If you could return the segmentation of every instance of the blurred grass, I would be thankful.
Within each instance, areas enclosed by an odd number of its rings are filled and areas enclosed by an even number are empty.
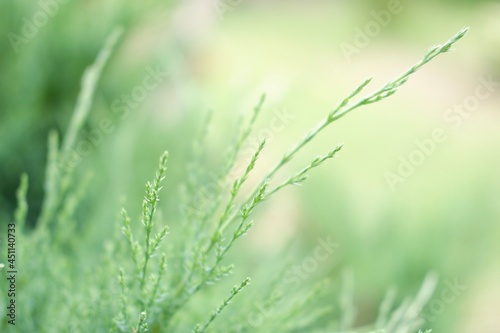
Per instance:
[[[279,153],[325,115],[349,91],[368,76],[375,76],[373,87],[387,81],[420,57],[431,43],[439,43],[462,26],[471,25],[471,33],[451,56],[439,59],[417,75],[391,100],[343,119],[309,148],[310,154],[323,153],[338,142],[346,143],[341,156],[313,175],[303,189],[290,189],[267,207],[272,213],[260,212],[260,225],[240,248],[255,250],[255,242],[269,232],[284,246],[295,240],[313,247],[317,235],[332,234],[341,245],[339,252],[340,267],[352,267],[356,278],[357,297],[362,305],[359,322],[368,322],[388,286],[397,285],[401,297],[415,290],[428,270],[436,270],[444,281],[460,280],[469,288],[429,325],[437,331],[478,331],[471,323],[486,321],[491,314],[476,308],[494,308],[497,304],[477,301],[498,277],[500,218],[500,140],[499,95],[497,91],[456,131],[442,120],[442,113],[475,90],[478,76],[499,75],[500,69],[499,37],[499,2],[413,2],[347,64],[338,44],[352,41],[355,27],[364,28],[372,8],[384,9],[385,1],[280,4],[242,3],[220,21],[182,21],[181,9],[157,4],[131,5],[116,0],[97,3],[81,1],[62,6],[58,15],[15,55],[5,39],[1,43],[0,71],[1,209],[3,221],[12,215],[14,194],[21,171],[30,173],[30,218],[34,217],[43,192],[41,187],[48,129],[65,129],[78,91],[82,71],[92,61],[104,38],[115,24],[126,25],[128,33],[104,76],[88,125],[91,129],[102,117],[112,117],[110,105],[121,93],[129,93],[145,74],[144,67],[160,64],[170,72],[170,77],[122,122],[117,121],[117,130],[107,136],[85,161],[79,170],[94,169],[94,180],[81,213],[90,222],[81,226],[100,245],[104,230],[110,230],[123,202],[139,202],[142,188],[159,153],[166,148],[172,153],[166,191],[177,191],[178,181],[185,172],[186,154],[203,113],[209,108],[215,109],[215,120],[207,146],[208,168],[215,168],[229,139],[239,112],[251,109],[264,89],[271,100],[256,128],[268,128],[275,111],[285,109],[295,116],[281,133],[275,133],[263,160],[272,165]],[[386,171],[396,171],[399,154],[406,156],[415,148],[414,141],[424,139],[437,127],[445,129],[449,138],[393,193],[383,177]],[[1,34],[19,30],[19,17],[32,13],[33,7],[2,2]],[[241,275],[256,268],[266,254],[258,251],[238,263]],[[179,219],[179,209],[165,199],[165,219],[174,226]],[[283,231],[282,219],[293,220],[290,230]],[[331,276],[338,276],[338,266],[333,266]],[[300,157],[291,165],[302,166]],[[182,28],[193,24],[194,32]],[[481,332],[494,332],[488,327]],[[492,326],[498,328],[498,318]]]

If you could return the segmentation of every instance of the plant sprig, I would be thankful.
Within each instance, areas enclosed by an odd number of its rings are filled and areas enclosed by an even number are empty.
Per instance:
[[[208,327],[220,314],[231,302],[236,295],[240,293],[242,289],[249,285],[250,281],[250,278],[246,278],[239,286],[234,286],[229,297],[225,299],[221,305],[215,310],[203,325],[198,324],[193,331],[193,333],[201,333],[205,332]]]
[[[161,155],[157,173],[153,183],[148,182],[146,185],[146,194],[143,201],[142,222],[146,233],[145,237],[144,258],[142,267],[142,271],[140,279],[140,286],[142,290],[145,285],[149,260],[156,250],[159,244],[163,239],[167,233],[169,227],[164,227],[155,237],[155,238],[151,244],[151,233],[154,223],[154,218],[159,200],[159,193],[162,187],[161,186],[167,168],[166,166],[169,153],[165,152]]]
[[[351,104],[351,100],[362,92],[366,87],[371,82],[372,78],[367,79],[358,86],[333,110],[328,115],[324,120],[312,130],[300,141],[287,152],[276,165],[276,166],[263,177],[261,182],[249,195],[242,205],[249,203],[259,190],[263,183],[267,182],[291,160],[312,140],[327,127],[350,112],[363,106],[384,100],[394,94],[402,85],[408,81],[409,77],[430,61],[439,55],[450,51],[453,44],[454,44],[462,38],[468,33],[469,28],[467,27],[462,29],[442,45],[434,46],[429,49],[425,54],[422,59],[398,77],[374,92],[361,99],[357,102]],[[237,214],[234,211],[230,221],[233,221]]]

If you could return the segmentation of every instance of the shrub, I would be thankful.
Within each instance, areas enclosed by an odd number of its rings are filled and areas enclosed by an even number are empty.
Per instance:
[[[280,158],[275,167],[268,171],[252,190],[244,193],[243,186],[252,173],[267,142],[261,142],[241,174],[226,188],[216,188],[215,200],[200,200],[197,191],[199,183],[197,160],[208,124],[203,127],[193,147],[194,163],[189,169],[189,177],[185,180],[187,199],[177,204],[184,207],[185,222],[176,226],[173,235],[158,217],[160,198],[170,195],[160,192],[167,169],[168,153],[161,155],[155,176],[146,185],[140,221],[130,217],[125,209],[121,213],[122,219],[115,233],[107,237],[106,243],[94,249],[85,231],[78,238],[75,212],[90,182],[89,178],[76,179],[74,169],[63,163],[72,152],[77,135],[90,110],[93,93],[102,70],[120,36],[119,29],[111,35],[93,65],[88,68],[83,76],[81,92],[67,134],[61,142],[56,131],[50,133],[45,185],[45,195],[40,216],[34,230],[26,230],[28,177],[23,174],[17,195],[18,207],[15,213],[16,265],[19,269],[16,290],[16,326],[9,324],[9,297],[5,289],[0,296],[1,331],[7,332],[278,332],[354,331],[354,304],[349,279],[345,279],[339,296],[325,279],[312,286],[308,283],[295,287],[286,282],[286,267],[276,274],[275,281],[256,281],[253,291],[250,278],[245,278],[231,289],[227,285],[233,266],[227,263],[227,255],[238,241],[253,227],[252,214],[257,207],[287,186],[302,184],[312,170],[338,155],[343,145],[338,145],[325,154],[314,158],[301,169],[277,185],[270,185],[275,175],[324,129],[350,112],[363,106],[378,102],[392,95],[419,69],[437,56],[450,50],[453,45],[468,32],[464,28],[444,44],[430,48],[421,60],[397,78],[364,97],[357,98],[372,80],[366,80],[357,87],[309,133]],[[416,297],[395,306],[393,292],[381,304],[379,317],[374,324],[356,330],[397,333],[414,332],[422,325],[419,315],[432,293],[436,283],[435,275],[429,274]],[[242,123],[238,136],[231,144],[226,164],[218,178],[223,182],[231,172],[265,102],[264,95],[247,120]],[[79,260],[86,255],[96,259],[88,266],[89,260]],[[253,304],[258,304],[260,316],[256,317]]]

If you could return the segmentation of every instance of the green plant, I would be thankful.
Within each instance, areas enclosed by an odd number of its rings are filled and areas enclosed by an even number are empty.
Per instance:
[[[96,258],[91,267],[85,265],[89,262],[73,260],[90,250],[84,232],[80,241],[73,239],[76,228],[75,210],[84,195],[91,178],[76,179],[73,168],[61,168],[90,109],[92,98],[99,76],[120,34],[119,30],[113,33],[94,63],[86,72],[82,81],[82,90],[67,134],[61,145],[56,131],[50,134],[43,209],[35,229],[29,232],[24,230],[27,208],[28,179],[23,174],[18,193],[19,206],[14,216],[18,230],[19,264],[23,269],[18,281],[18,306],[19,320],[15,330],[23,332],[219,332],[299,332],[350,331],[354,329],[352,291],[347,280],[338,307],[344,310],[338,319],[334,310],[322,297],[331,293],[328,282],[319,282],[316,287],[270,293],[263,290],[279,291],[283,284],[283,274],[253,295],[248,293],[250,278],[245,278],[227,294],[221,281],[232,273],[233,266],[224,262],[233,245],[252,228],[251,214],[263,202],[287,186],[300,184],[307,179],[308,173],[339,153],[342,146],[337,146],[324,155],[315,158],[296,173],[277,185],[272,185],[273,177],[325,128],[348,113],[362,106],[378,102],[392,95],[419,69],[438,55],[449,51],[453,45],[467,33],[468,29],[463,29],[442,45],[432,47],[418,63],[394,80],[357,101],[353,101],[368,85],[372,79],[366,80],[351,93],[315,128],[286,153],[270,171],[245,196],[242,189],[255,167],[266,144],[265,140],[261,142],[241,174],[226,189],[218,189],[214,200],[196,201],[199,173],[193,165],[186,181],[187,200],[184,204],[186,223],[178,226],[172,232],[176,237],[167,237],[170,229],[157,217],[163,180],[167,171],[167,153],[162,154],[155,177],[147,184],[142,206],[141,223],[135,223],[124,209],[120,226],[123,236],[118,232],[109,237],[103,247],[105,254],[95,253],[90,257]],[[420,327],[419,314],[434,290],[437,278],[431,274],[426,278],[418,295],[396,307],[391,293],[382,304],[379,318],[373,326],[358,329],[365,331],[379,329],[396,333],[414,332]],[[250,117],[242,126],[228,153],[228,160],[219,177],[224,180],[235,165],[241,149],[248,138],[265,101],[264,95]],[[267,321],[257,325],[248,320],[251,303],[281,304],[281,309]],[[205,126],[193,148],[195,161],[202,150],[200,143],[206,134]],[[3,332],[15,331],[4,319],[0,324]],[[1,294],[3,312],[8,302],[5,292]],[[225,323],[217,319],[226,313],[230,314]],[[208,286],[216,283],[222,286],[221,291]],[[239,302],[239,306],[229,306],[232,301]],[[211,299],[219,299],[212,307]],[[278,303],[286,296],[287,303]]]

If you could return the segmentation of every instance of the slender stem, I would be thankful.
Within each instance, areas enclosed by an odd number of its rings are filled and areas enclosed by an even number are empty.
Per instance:
[[[353,104],[349,104],[350,99],[360,93],[370,82],[371,78],[367,79],[360,85],[314,129],[309,133],[287,153],[283,156],[279,163],[264,177],[261,182],[250,194],[244,202],[249,202],[255,195],[263,184],[268,181],[285,165],[307,144],[329,125],[334,122],[343,117],[350,112],[364,105],[375,103],[392,95],[407,81],[409,77],[423,66],[436,57],[441,54],[449,51],[452,45],[467,34],[469,28],[464,28],[442,45],[431,47],[426,53],[422,59],[394,80],[384,85],[384,86]],[[230,220],[234,220],[236,213],[235,211]]]

